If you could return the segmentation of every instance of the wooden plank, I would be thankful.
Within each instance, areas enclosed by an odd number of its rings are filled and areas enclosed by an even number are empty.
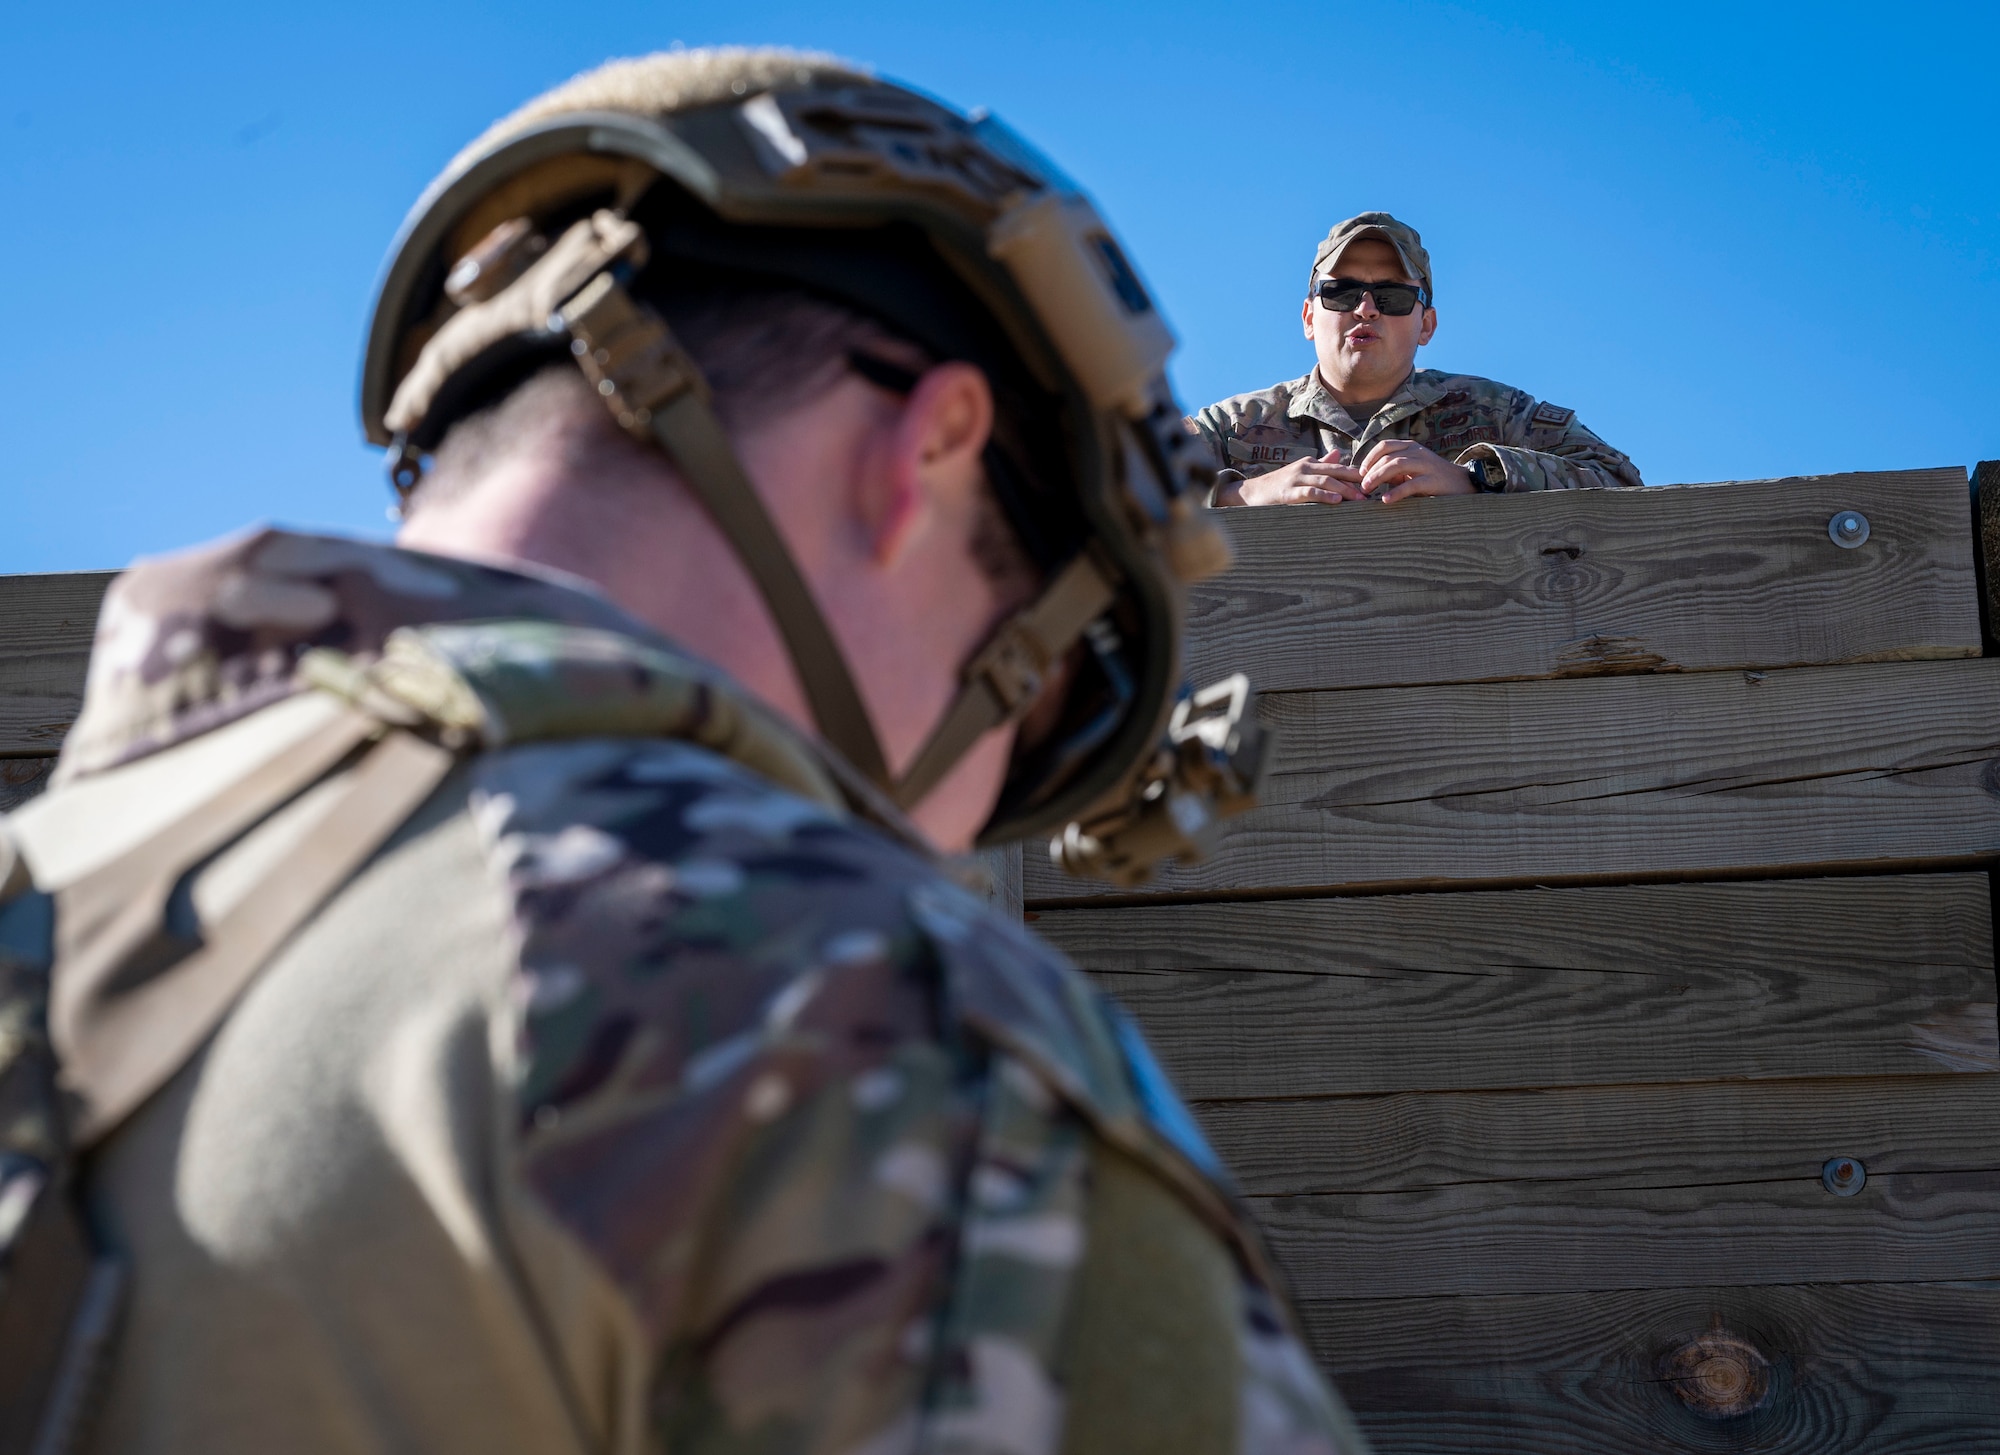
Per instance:
[[[1813,1455],[2000,1455],[2000,1286],[1850,1283],[1836,1286],[1698,1287],[1671,1290],[1384,1300],[1306,1300],[1301,1310],[1309,1341],[1383,1455],[1470,1451],[1486,1455],[1710,1455],[1750,1451]],[[1706,1417],[1691,1410],[1663,1375],[1662,1358],[1719,1324],[1769,1362],[1767,1392],[1759,1409],[1731,1419]]]
[[[1198,682],[1243,669],[1259,690],[1405,685],[1648,670],[1706,670],[1978,655],[1980,642],[1966,471],[1957,467],[1692,487],[1414,500],[1390,508],[1305,506],[1226,512],[1239,564],[1191,593],[1192,665]],[[1826,533],[1832,515],[1852,508],[1866,514],[1872,529],[1864,546],[1843,550]]]
[[[1654,876],[1970,862],[2000,851],[2000,658],[1963,661],[1267,695],[1258,710],[1281,734],[1261,806],[1229,829],[1206,864],[1165,869],[1148,893],[1241,893],[1348,886],[1377,890],[1449,883]],[[1025,871],[1028,907],[1066,897],[1111,899],[1104,887],[1061,876],[1034,857]]]
[[[1982,461],[1973,470],[1971,480],[1973,502],[1975,550],[1974,554],[1984,648],[1990,654],[2000,648],[2000,609],[1996,609],[1995,594],[2000,591],[2000,461]]]
[[[1865,970],[1992,963],[1993,937],[1984,874],[1957,873],[1768,881],[1742,881],[1155,905],[1121,910],[1063,904],[1038,912],[1034,928],[1092,971],[1247,969],[1357,975],[1436,971],[1464,973],[1541,969],[1622,973],[1656,970],[1729,971],[1755,961]]]
[[[1987,1169],[1870,1175],[1860,1193],[1840,1198],[1824,1189],[1817,1166],[1784,1177],[1670,1187],[1603,1187],[1588,1183],[1537,1184],[1506,1178],[1397,1192],[1248,1198],[1276,1256],[1307,1297],[1379,1297],[1576,1291],[1704,1285],[2000,1278],[2000,1148]]]
[[[1539,1189],[1565,1183],[1612,1189],[1666,1188],[1817,1176],[1830,1157],[1858,1157],[1869,1175],[1980,1170],[2000,1165],[2000,1074],[1900,1078],[1872,1077],[1379,1095],[1193,1103],[1194,1113],[1247,1194],[1263,1196],[1411,1191],[1504,1179]]]
[[[1988,887],[1984,874],[1953,874],[1203,904],[1043,912],[1034,925],[1132,1011],[1183,1093],[1196,1100],[1343,1095],[1404,1091],[1814,1076],[1933,1075],[2000,1068]]]
[[[80,707],[89,647],[102,596],[116,572],[91,572],[0,576],[0,758],[54,754]]]
[[[42,792],[55,765],[56,759],[52,757],[33,758],[0,758],[0,813],[11,812]]]
[[[1016,920],[1023,917],[1023,847],[1019,842],[977,852],[975,858],[986,878],[986,899],[1001,914]]]

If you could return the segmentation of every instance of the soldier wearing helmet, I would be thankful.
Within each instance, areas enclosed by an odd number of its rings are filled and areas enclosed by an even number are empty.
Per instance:
[[[1302,309],[1303,335],[1313,344],[1317,366],[1304,377],[1209,405],[1188,421],[1189,430],[1206,445],[1218,473],[1209,502],[1221,506],[1373,500],[1388,503],[1411,496],[1636,486],[1643,483],[1631,461],[1578,422],[1576,412],[1489,379],[1413,368],[1417,349],[1430,341],[1437,324],[1430,258],[1417,231],[1386,213],[1366,212],[1335,225],[1317,247]]]
[[[532,102],[467,148],[418,204],[392,252],[367,345],[361,408],[404,502],[399,548],[265,530],[134,567],[113,590],[56,789],[6,826],[55,917],[48,1024],[70,1096],[102,1288],[122,1288],[123,1326],[101,1387],[94,1449],[211,1452],[431,1447],[510,1451],[1361,1451],[1364,1442],[1305,1354],[1266,1254],[1214,1157],[1130,1022],[1057,957],[955,883],[938,851],[1049,833],[1063,862],[1129,880],[1249,796],[1256,771],[1244,687],[1178,692],[1181,583],[1224,562],[1161,368],[1171,342],[1145,289],[1086,199],[1008,132],[822,56],[718,50],[612,63]]]

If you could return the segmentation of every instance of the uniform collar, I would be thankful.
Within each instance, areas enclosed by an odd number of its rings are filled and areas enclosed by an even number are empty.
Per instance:
[[[1445,391],[1438,373],[1416,369],[1377,411],[1364,430],[1331,395],[1315,369],[1291,385],[1292,398],[1287,412],[1289,418],[1311,420],[1323,424],[1352,439],[1365,440],[1381,435],[1390,426],[1410,418],[1437,401]]]

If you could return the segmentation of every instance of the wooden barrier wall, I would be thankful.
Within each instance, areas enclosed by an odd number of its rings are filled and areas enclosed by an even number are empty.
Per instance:
[[[90,642],[102,597],[116,572],[0,576],[0,813],[13,808],[42,790],[68,727],[79,711]]]
[[[1028,862],[1028,914],[1137,1015],[1245,1188],[1294,1284],[1314,1347],[1384,1452],[1445,1452],[2000,1451],[2000,1065],[1989,866],[2000,849],[2000,659],[1984,657],[1966,473],[1949,469],[1695,487],[1231,513],[1239,566],[1196,594],[1192,612],[1196,680],[1243,667],[1261,690],[1259,714],[1282,733],[1264,804],[1201,866],[1173,871],[1141,894],[1102,893]],[[1853,1196],[1829,1191],[1822,1169],[1845,1158],[1866,1170]],[[1827,530],[1847,510],[1868,517],[1867,542],[1843,549]]]
[[[1980,579],[1962,469],[1692,487],[1231,513],[1240,565],[1195,594],[1192,659],[1197,677],[1248,669],[1282,738],[1264,806],[1210,860],[1133,894],[1099,893],[1029,862],[1022,878],[1029,917],[1137,1014],[1247,1192],[1293,1281],[1313,1346],[1384,1452],[2000,1452],[2000,1060],[1989,867],[2000,853],[2000,658],[1981,657]],[[0,809],[37,792],[79,698],[87,638],[108,574],[0,578]],[[1867,543],[1842,549],[1827,524],[1847,510],[1868,517]],[[1823,1169],[1849,1159],[1866,1172],[1851,1196],[1829,1191]],[[2000,485],[1982,522],[2000,548]]]

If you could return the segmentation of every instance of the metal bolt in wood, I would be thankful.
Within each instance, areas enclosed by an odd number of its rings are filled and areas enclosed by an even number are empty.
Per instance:
[[[1830,520],[1828,526],[1828,537],[1838,546],[1851,549],[1860,546],[1869,539],[1871,529],[1869,519],[1859,511],[1844,510],[1835,514]]]
[[[1844,1156],[1828,1159],[1822,1167],[1822,1182],[1827,1190],[1837,1196],[1850,1197],[1861,1191],[1866,1181],[1866,1167],[1859,1159]]]

